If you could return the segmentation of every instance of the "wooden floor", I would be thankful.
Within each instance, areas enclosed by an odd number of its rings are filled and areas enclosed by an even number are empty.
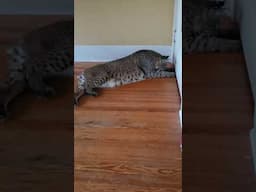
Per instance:
[[[137,191],[144,192],[181,192],[181,156],[180,145],[181,131],[178,118],[179,102],[179,97],[175,79],[162,79],[160,80],[150,80],[128,85],[113,89],[105,89],[100,92],[100,96],[96,97],[92,97],[86,96],[81,99],[79,105],[75,110],[75,192],[114,192],[133,192]],[[87,63],[78,63],[75,69],[76,73],[80,72],[86,67],[91,65]]]
[[[183,57],[183,105],[184,109],[183,118],[184,123],[183,130],[183,192],[197,192],[201,191],[214,192],[242,192],[240,191],[252,192],[256,192],[256,176],[253,171],[252,157],[250,145],[249,131],[252,127],[253,102],[251,93],[244,59],[241,54],[208,54],[204,55],[192,55]]]

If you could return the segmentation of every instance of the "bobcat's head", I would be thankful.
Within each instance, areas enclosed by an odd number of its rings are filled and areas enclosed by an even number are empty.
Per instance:
[[[174,71],[174,67],[171,63],[167,61],[168,57],[169,56],[164,56],[154,51],[148,50],[143,50],[136,52],[133,56],[137,59],[138,63],[138,67],[139,66],[141,70],[143,70],[146,74],[159,71]]]

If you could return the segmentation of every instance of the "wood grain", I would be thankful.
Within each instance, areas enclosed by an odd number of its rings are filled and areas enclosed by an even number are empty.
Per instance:
[[[75,110],[75,191],[97,192],[100,191],[110,192],[114,191],[131,192],[139,191],[144,192],[174,192],[181,191],[181,158],[180,143],[181,131],[178,120],[179,98],[175,79],[163,79],[159,80],[150,80],[132,84],[112,89],[105,89],[100,92],[100,96],[96,97],[85,96],[81,100],[79,105]],[[92,65],[92,63],[81,63],[75,65],[75,73],[80,73],[83,69]]]
[[[242,54],[202,54],[186,56],[183,59],[183,104],[184,108],[183,117],[184,124],[183,129],[183,192],[196,192],[200,191],[215,192],[239,192],[243,191],[250,192],[256,191],[256,177],[253,172],[252,157],[250,145],[249,132],[252,127],[253,102],[244,58]]]

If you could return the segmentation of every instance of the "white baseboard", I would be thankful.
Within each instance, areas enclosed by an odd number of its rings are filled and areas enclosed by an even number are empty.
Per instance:
[[[255,173],[256,175],[256,128],[253,128],[250,133],[251,147],[252,151],[253,161]]]
[[[122,46],[110,45],[111,46],[107,45],[108,46],[102,45],[77,45],[75,46],[74,55],[74,61],[77,62],[97,62],[95,61],[104,62],[114,60],[128,55],[138,50],[145,49],[153,50],[158,52],[163,55],[167,55],[170,56],[169,60],[172,61],[172,46],[168,46],[142,45],[130,45],[126,46],[120,45]]]

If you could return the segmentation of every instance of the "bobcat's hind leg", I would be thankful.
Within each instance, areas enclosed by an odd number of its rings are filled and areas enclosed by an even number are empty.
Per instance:
[[[78,105],[79,103],[79,99],[84,95],[84,91],[81,91],[74,93],[74,105]]]

